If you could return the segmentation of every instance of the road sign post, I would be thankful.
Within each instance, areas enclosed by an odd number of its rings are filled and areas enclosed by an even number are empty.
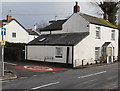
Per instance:
[[[1,73],[2,71],[1,75],[4,76],[4,45],[2,45],[2,68]]]
[[[1,76],[4,76],[4,46],[5,44],[4,37],[6,34],[6,28],[1,28],[1,32],[2,38],[1,42],[2,50],[2,65]]]

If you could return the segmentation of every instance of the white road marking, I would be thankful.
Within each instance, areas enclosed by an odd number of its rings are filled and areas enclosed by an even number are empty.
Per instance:
[[[17,65],[17,64],[6,62],[4,62],[4,63],[12,65]]]
[[[84,78],[97,75],[102,74],[108,71],[102,71],[97,73],[96,73],[83,76],[77,78]]]
[[[53,85],[60,83],[61,82],[53,82],[55,83],[51,83],[40,86],[33,88],[31,89],[33,90],[41,88],[48,86]]]

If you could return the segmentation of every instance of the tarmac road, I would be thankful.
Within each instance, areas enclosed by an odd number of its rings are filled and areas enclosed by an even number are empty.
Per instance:
[[[39,91],[41,89],[117,89],[120,85],[118,86],[119,79],[118,78],[118,69],[119,71],[118,63],[114,63],[114,64],[105,65],[96,67],[93,67],[81,69],[72,69],[67,71],[55,72],[48,73],[30,77],[22,79],[16,80],[9,82],[3,83],[3,91],[6,89],[9,89],[9,90],[10,91],[14,91],[10,89],[24,89],[20,91],[25,91],[25,88],[28,91],[35,90]]]
[[[59,66],[54,67],[56,66],[51,64],[50,66],[49,64],[45,63],[46,64],[36,61],[17,61],[5,60],[5,64],[4,62],[5,66],[5,70],[9,70],[16,74],[18,78],[19,79],[33,76],[44,74],[46,74],[46,72],[42,73],[44,72],[39,72],[39,70],[38,69],[34,70],[25,70],[24,67],[26,66],[27,67],[28,66],[35,65],[34,69],[35,67],[39,68],[38,67],[40,68],[42,66],[49,67],[49,65],[51,69],[51,66],[53,67],[54,66],[53,72],[55,68],[56,71],[56,67],[58,71],[64,71],[68,69],[67,67],[67,69],[62,67],[57,67]]]

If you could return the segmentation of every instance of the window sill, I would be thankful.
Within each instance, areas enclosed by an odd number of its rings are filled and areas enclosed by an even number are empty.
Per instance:
[[[17,38],[15,37],[11,37],[15,39]]]
[[[110,39],[113,41],[115,41],[115,39]]]
[[[100,38],[94,38],[97,39],[102,39]]]

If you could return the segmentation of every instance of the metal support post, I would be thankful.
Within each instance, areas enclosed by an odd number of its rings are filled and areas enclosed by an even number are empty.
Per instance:
[[[4,45],[2,45],[2,71],[1,69],[2,73],[1,75],[4,76]]]

